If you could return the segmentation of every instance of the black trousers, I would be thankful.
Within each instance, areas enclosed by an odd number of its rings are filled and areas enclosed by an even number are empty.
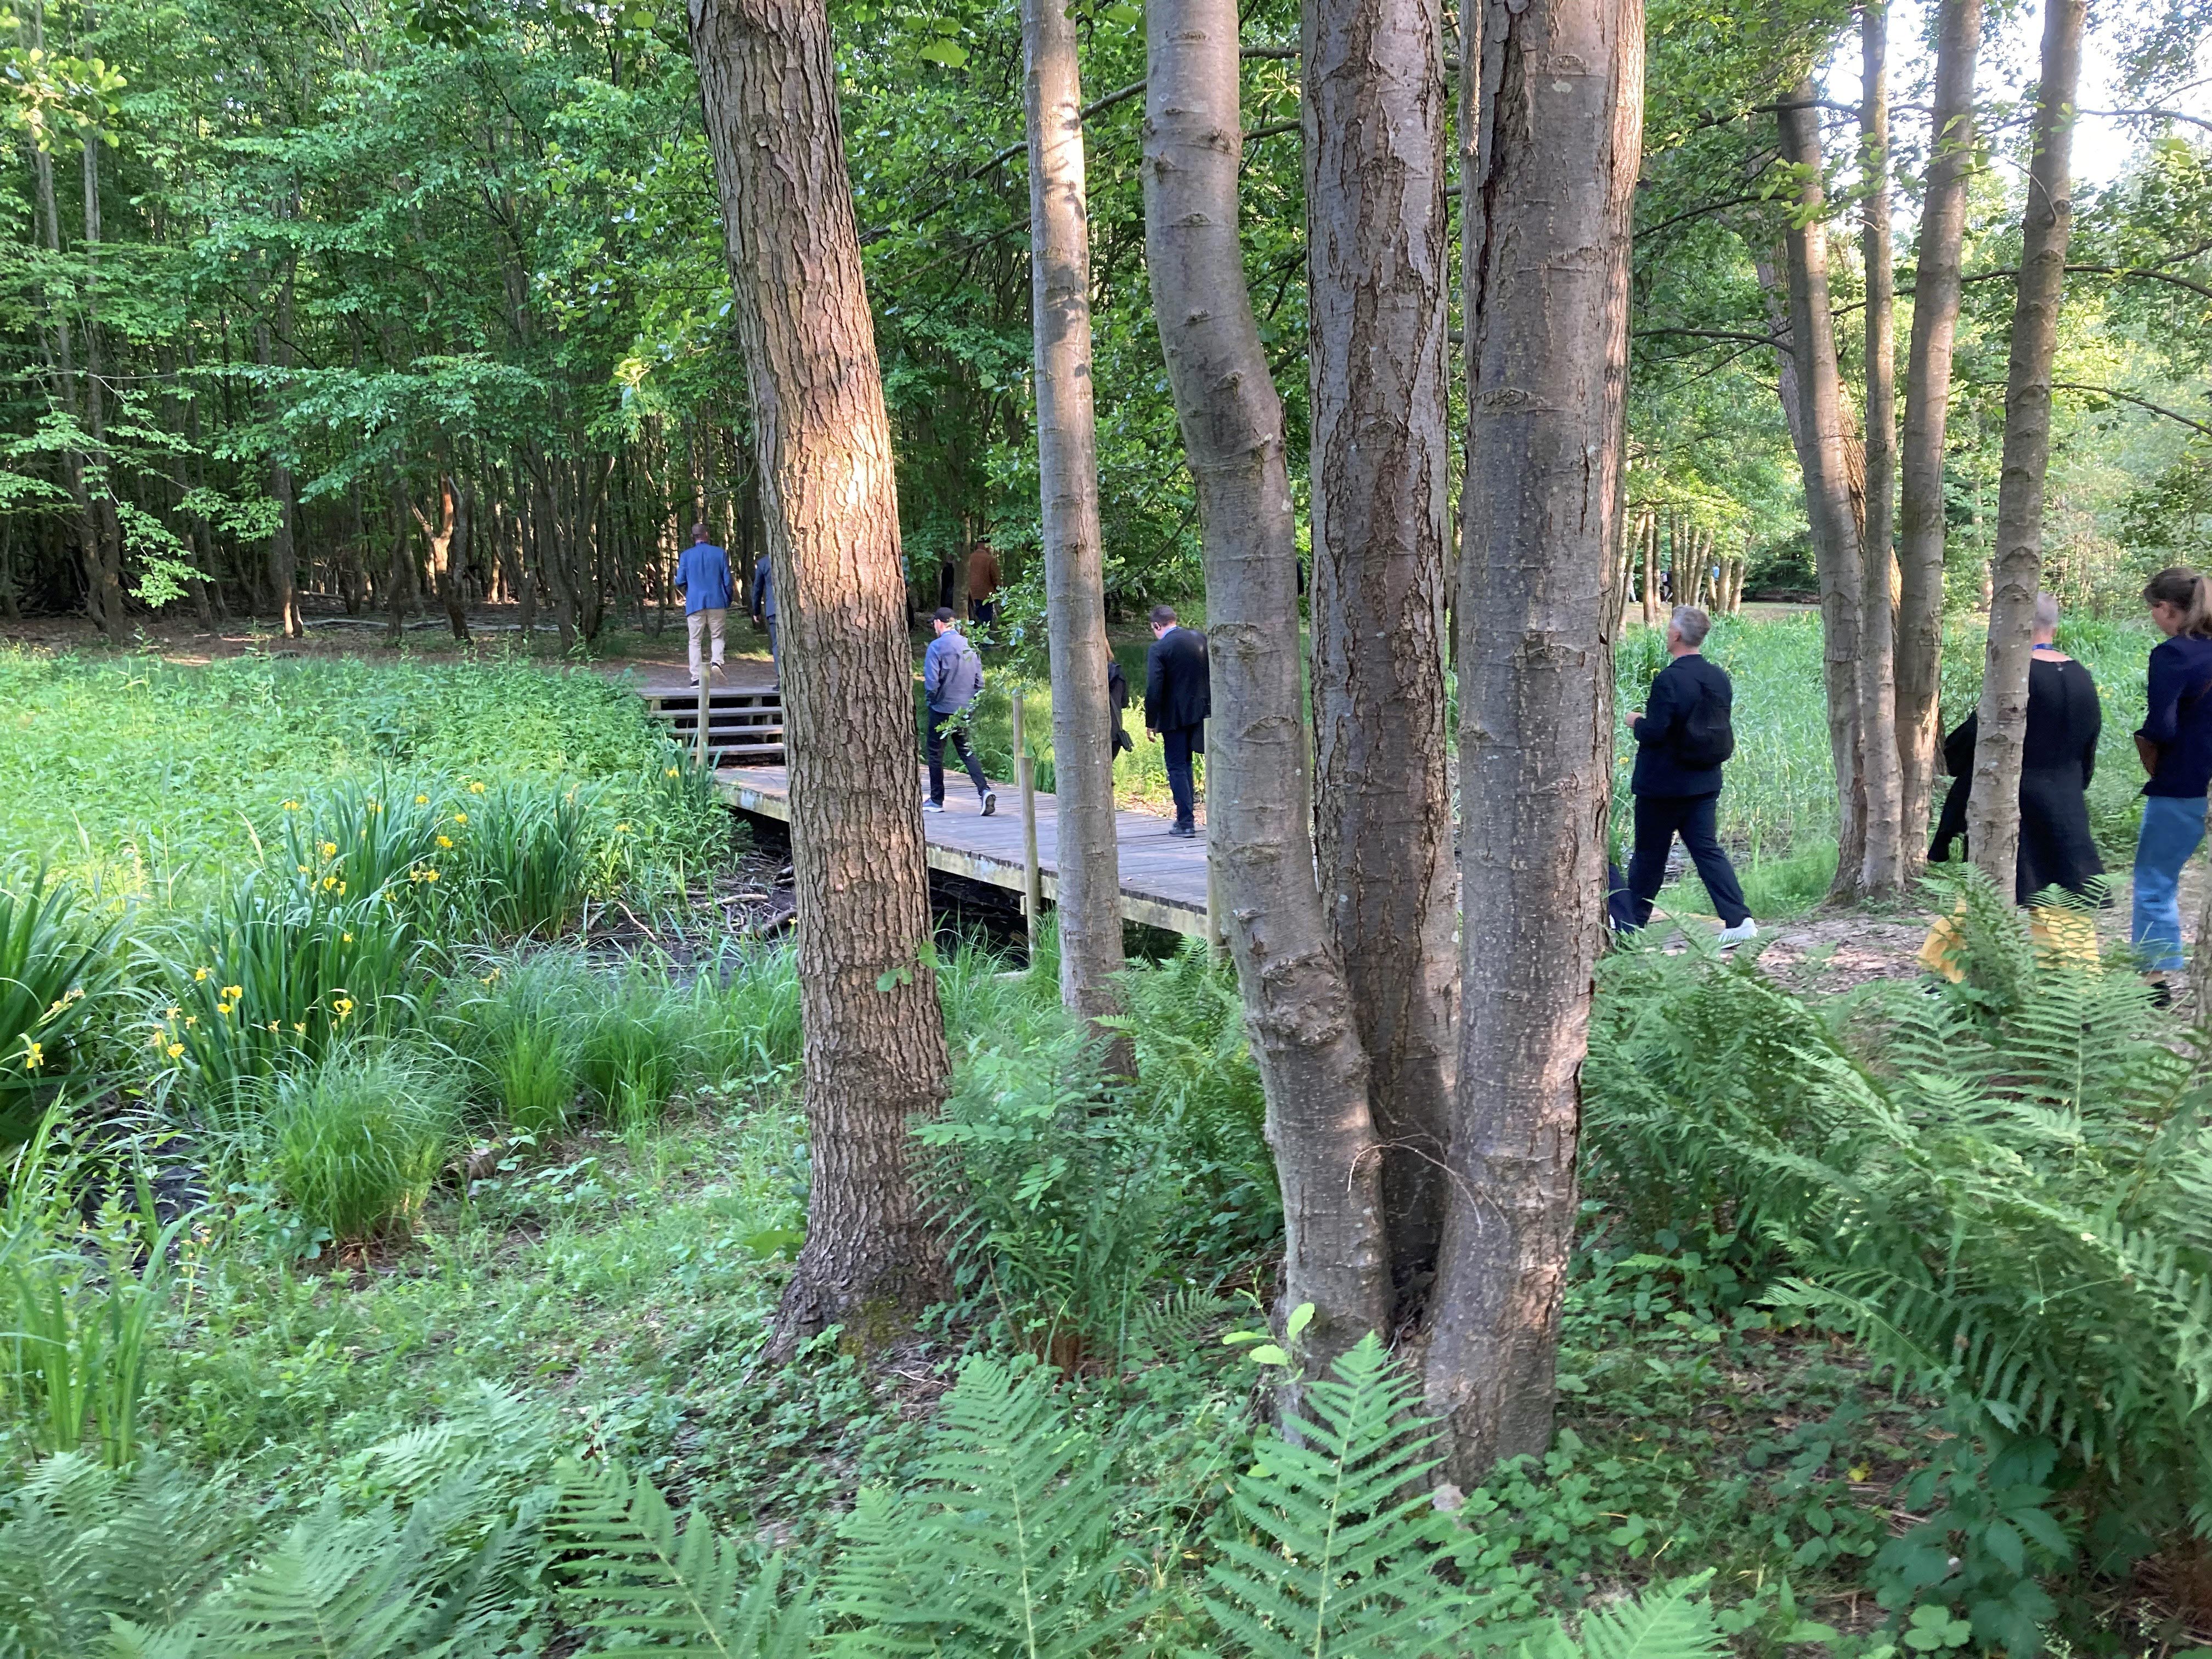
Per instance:
[[[1175,806],[1176,824],[1187,827],[1194,826],[1194,789],[1193,763],[1193,738],[1201,727],[1167,728],[1161,732],[1164,763]]]
[[[1750,916],[1736,875],[1717,836],[1717,793],[1688,797],[1636,796],[1634,805],[1634,847],[1627,878],[1638,927],[1649,922],[1656,895],[1663,884],[1668,858],[1674,838],[1679,833],[1723,924],[1733,927]]]
[[[929,710],[926,742],[931,800],[942,805],[945,791],[943,754],[948,738],[981,797],[989,792],[984,773],[969,742],[964,725],[960,722],[962,711],[943,712]]]

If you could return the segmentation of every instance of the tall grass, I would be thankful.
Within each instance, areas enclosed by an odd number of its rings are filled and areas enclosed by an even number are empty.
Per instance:
[[[338,1241],[362,1240],[406,1231],[418,1216],[444,1162],[459,1122],[461,1091],[455,1067],[410,1044],[356,1042],[334,1050],[312,1066],[277,1075],[258,1097],[256,1118],[246,1130],[252,1153],[264,1161],[288,1206]]]
[[[21,868],[0,877],[0,1149],[21,1144],[88,1058],[87,1040],[95,1012],[102,1013],[118,978],[114,953],[116,928],[99,926],[86,915],[81,895],[72,884]]]

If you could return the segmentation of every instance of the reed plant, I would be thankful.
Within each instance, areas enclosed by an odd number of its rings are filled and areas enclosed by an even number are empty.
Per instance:
[[[21,867],[0,876],[0,1148],[21,1144],[52,1103],[84,1075],[92,1060],[91,1021],[105,1009],[119,981],[114,947],[118,929],[94,920],[74,884],[52,878],[44,868]]]
[[[462,1095],[457,1068],[440,1057],[407,1042],[368,1038],[340,1045],[312,1066],[280,1073],[253,1093],[254,1115],[246,1131],[249,1149],[265,1163],[284,1200],[300,1217],[343,1243],[407,1232],[418,1218],[457,1131]]]
[[[580,1105],[583,1085],[580,1012],[591,1000],[591,973],[570,951],[508,951],[485,956],[455,977],[441,1027],[447,1042],[470,1069],[472,1099],[497,1125],[516,1133],[542,1139],[557,1135],[571,1126]]]

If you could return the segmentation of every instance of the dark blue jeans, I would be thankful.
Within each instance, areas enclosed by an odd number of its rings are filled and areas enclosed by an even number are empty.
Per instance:
[[[1194,738],[1201,727],[1183,727],[1164,730],[1161,734],[1165,768],[1176,810],[1176,823],[1181,827],[1194,826]]]
[[[1735,872],[1717,838],[1717,794],[1687,797],[1636,796],[1634,803],[1634,848],[1627,879],[1634,906],[1634,926],[1648,924],[1656,896],[1664,882],[1667,862],[1674,839],[1679,833],[1723,924],[1733,927],[1750,916]]]
[[[945,793],[943,756],[948,738],[981,797],[989,792],[984,773],[969,742],[962,720],[964,711],[943,712],[930,710],[926,739],[931,800],[942,805]]]

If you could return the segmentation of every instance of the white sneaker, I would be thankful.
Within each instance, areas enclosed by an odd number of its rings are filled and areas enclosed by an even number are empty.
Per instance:
[[[981,799],[981,815],[986,817],[995,815],[997,805],[996,793],[986,790]]]
[[[1759,932],[1755,921],[1747,917],[1743,921],[1733,927],[1723,927],[1717,935],[1717,942],[1723,950],[1729,949],[1755,938]]]
[[[922,805],[922,811],[942,814],[947,810],[942,802],[926,800]]]

